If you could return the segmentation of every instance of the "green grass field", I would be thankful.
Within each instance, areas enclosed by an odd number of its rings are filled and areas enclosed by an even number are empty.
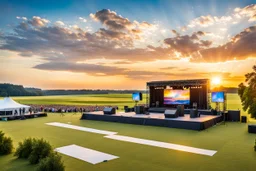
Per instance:
[[[49,114],[49,117],[26,120],[20,120],[4,122],[0,122],[0,129],[13,139],[16,148],[18,142],[27,137],[34,137],[43,138],[50,142],[55,148],[73,144],[115,155],[121,158],[94,165],[63,155],[63,160],[66,167],[66,171],[82,171],[86,170],[93,171],[124,171],[128,170],[139,171],[143,170],[154,171],[186,171],[191,170],[206,171],[245,171],[255,171],[256,165],[256,153],[253,148],[256,135],[247,133],[247,124],[235,122],[227,122],[226,125],[217,125],[204,131],[194,131],[170,128],[134,125],[117,123],[95,121],[79,120],[82,114],[66,114],[62,117],[58,114]],[[120,135],[124,135],[178,144],[207,149],[215,150],[218,152],[212,157],[177,151],[154,147],[119,141],[104,138],[102,135],[74,130],[44,125],[48,122],[55,122],[70,123],[75,125],[116,132]],[[23,97],[15,97],[14,99],[25,104],[43,104],[96,105],[113,105],[118,104],[121,108],[124,105],[133,105],[130,95],[111,94],[109,95],[92,95],[70,96]],[[37,167],[29,165],[26,160],[15,159],[12,154],[7,156],[0,156],[1,171],[33,171]],[[236,94],[228,94],[228,109],[241,109],[239,98]],[[249,121],[256,123],[255,119]]]

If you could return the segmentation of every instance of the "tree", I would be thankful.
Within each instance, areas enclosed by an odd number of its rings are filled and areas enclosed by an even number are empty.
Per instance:
[[[243,109],[244,111],[248,111],[248,114],[252,114],[251,115],[252,118],[256,118],[256,65],[254,65],[253,68],[253,72],[249,73],[246,74],[245,77],[246,78],[245,81],[248,85],[244,85],[244,83],[240,83],[238,87],[238,94],[240,97],[242,103]]]

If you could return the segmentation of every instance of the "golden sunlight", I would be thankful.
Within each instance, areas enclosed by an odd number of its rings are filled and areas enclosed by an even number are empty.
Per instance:
[[[211,81],[213,85],[220,85],[221,83],[221,78],[219,77],[213,77]]]

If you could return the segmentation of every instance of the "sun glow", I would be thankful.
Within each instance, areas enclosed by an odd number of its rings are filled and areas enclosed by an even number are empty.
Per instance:
[[[212,84],[215,85],[220,85],[221,83],[221,78],[219,77],[216,77],[212,78]]]

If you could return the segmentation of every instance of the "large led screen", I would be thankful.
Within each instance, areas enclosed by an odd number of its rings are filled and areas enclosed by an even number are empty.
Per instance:
[[[165,89],[164,92],[164,104],[169,104],[173,105],[178,104],[189,105],[190,103],[190,93],[189,89],[185,90],[179,90]]]
[[[212,92],[211,96],[212,102],[218,102],[223,103],[224,101],[224,92]]]
[[[138,92],[134,93],[133,92],[132,97],[133,101],[141,101],[142,99],[142,93]]]

